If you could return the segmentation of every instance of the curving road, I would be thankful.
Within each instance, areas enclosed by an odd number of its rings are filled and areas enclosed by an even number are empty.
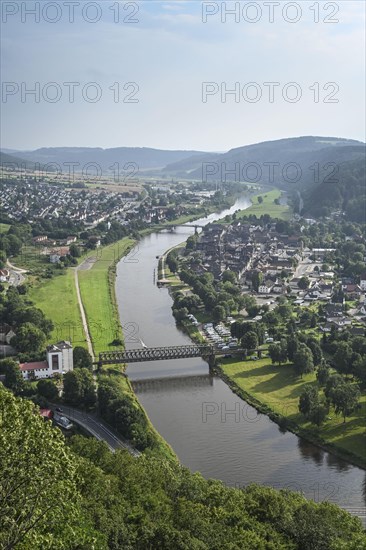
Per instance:
[[[123,439],[119,435],[117,436],[110,426],[93,413],[89,413],[70,406],[62,405],[63,416],[65,416],[73,422],[79,424],[97,439],[106,443],[113,452],[119,449],[127,450],[130,454],[136,457],[142,454],[127,441]],[[59,406],[51,402],[52,410]]]

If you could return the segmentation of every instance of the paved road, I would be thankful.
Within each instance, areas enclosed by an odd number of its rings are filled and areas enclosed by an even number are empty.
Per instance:
[[[314,264],[308,257],[305,257],[304,259],[300,261],[294,273],[294,278],[301,278],[302,276],[306,276],[308,272],[312,271]]]
[[[124,449],[126,450],[135,457],[140,456],[140,452],[134,448],[131,444],[115,434],[113,430],[102,420],[94,414],[81,411],[75,408],[64,405],[62,405],[63,414],[73,422],[78,424],[85,428],[92,435],[99,440],[105,441],[111,450],[114,451],[118,449]],[[53,409],[54,409],[60,405],[51,404]]]
[[[7,266],[9,270],[10,277],[9,278],[9,283],[14,286],[18,286],[24,283],[25,279],[24,275],[28,272],[26,270],[19,268],[18,268],[13,265],[7,259]]]

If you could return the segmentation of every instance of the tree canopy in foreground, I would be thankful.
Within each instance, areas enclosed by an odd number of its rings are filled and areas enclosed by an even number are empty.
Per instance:
[[[0,385],[0,547],[5,549],[60,550],[108,549],[223,550],[227,549],[270,550],[292,549],[311,550],[358,550],[366,547],[366,538],[360,521],[333,504],[308,501],[299,494],[285,490],[279,491],[254,484],[244,489],[229,488],[219,481],[205,479],[199,474],[193,474],[176,462],[150,456],[146,453],[136,459],[125,451],[110,452],[106,444],[75,435],[67,446],[60,431],[41,418],[34,404],[15,397]]]

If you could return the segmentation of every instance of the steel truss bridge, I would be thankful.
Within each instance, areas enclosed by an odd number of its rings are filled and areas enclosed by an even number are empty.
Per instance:
[[[100,352],[99,356],[98,365],[100,366],[108,364],[131,363],[151,361],[155,361],[201,357],[212,360],[215,355],[221,354],[219,350],[215,350],[214,346],[207,344],[199,344],[195,345],[189,345],[162,347],[150,348],[143,348],[127,350]],[[240,351],[235,349],[235,352]]]

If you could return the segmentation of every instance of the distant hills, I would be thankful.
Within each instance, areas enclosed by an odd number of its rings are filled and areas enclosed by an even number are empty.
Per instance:
[[[56,163],[67,170],[65,163],[78,163],[74,171],[80,170],[88,163],[98,163],[105,174],[117,168],[122,171],[127,163],[136,163],[139,172],[143,171],[150,175],[205,181],[243,181],[271,185],[292,192],[294,196],[300,192],[303,199],[303,213],[315,216],[328,215],[332,210],[339,209],[345,210],[349,219],[359,221],[364,219],[365,195],[365,143],[355,140],[332,137],[306,136],[264,142],[232,149],[225,153],[212,153],[190,150],[164,150],[149,148],[120,147],[107,149],[97,148],[69,147],[43,148],[32,151],[20,151],[9,154],[7,149],[0,153],[0,163],[19,162],[27,162],[27,167],[33,168],[35,163],[45,164]]]
[[[242,180],[275,185],[281,187],[287,187],[296,183],[300,185],[303,183],[308,184],[316,179],[311,168],[316,161],[321,164],[320,170],[323,170],[323,165],[330,162],[341,162],[360,158],[364,153],[364,144],[358,141],[340,138],[306,136],[308,137],[289,138],[250,145],[232,149],[225,153],[194,156],[166,166],[163,172],[181,177],[185,176],[198,179],[225,180],[225,173],[228,179],[235,179],[235,169]],[[330,168],[324,172],[331,172]],[[216,165],[211,167],[208,163]]]
[[[34,170],[35,168],[35,163],[31,161],[19,157],[14,154],[9,154],[5,152],[7,150],[0,150],[0,165],[6,168],[12,169],[14,168]]]
[[[53,147],[51,148],[42,148],[32,151],[19,151],[13,154],[33,163],[37,162],[42,164],[53,163],[59,164],[62,168],[66,167],[65,163],[77,163],[80,165],[75,167],[75,171],[80,171],[89,163],[97,163],[101,168],[104,173],[117,169],[117,162],[121,171],[126,163],[133,163],[137,164],[139,170],[154,169],[164,168],[167,164],[178,162],[185,158],[203,154],[202,152],[196,151],[170,150],[164,150],[149,148],[142,148],[122,147],[105,149],[101,148],[65,147]]]

